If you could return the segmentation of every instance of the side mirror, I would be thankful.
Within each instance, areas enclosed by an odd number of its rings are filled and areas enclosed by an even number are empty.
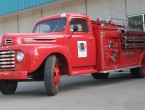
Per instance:
[[[73,32],[77,32],[78,30],[78,26],[77,25],[73,25],[72,27],[71,25],[70,31]]]
[[[100,25],[102,20],[100,19],[102,18],[97,18],[96,21],[97,24]]]

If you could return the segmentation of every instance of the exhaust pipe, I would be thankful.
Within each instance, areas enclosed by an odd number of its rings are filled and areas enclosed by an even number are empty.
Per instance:
[[[123,43],[122,46],[122,48],[144,48],[145,47],[145,43]]]

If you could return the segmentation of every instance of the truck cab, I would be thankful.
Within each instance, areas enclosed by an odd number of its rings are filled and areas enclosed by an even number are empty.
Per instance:
[[[49,18],[49,20],[46,18],[43,19],[39,21],[34,29],[33,33],[41,33],[41,31],[47,31],[43,28],[46,28],[50,30],[46,30],[51,33],[52,32],[57,34],[58,36],[58,32],[62,32],[62,31],[64,32],[60,34],[62,35],[61,41],[64,40],[63,43],[59,44],[65,46],[70,51],[71,59],[74,59],[72,60],[71,61],[71,66],[72,72],[70,72],[71,75],[80,74],[80,73],[84,74],[84,72],[82,71],[89,69],[89,67],[91,71],[95,71],[93,69],[93,67],[96,63],[96,57],[95,39],[93,35],[93,32],[90,20],[89,19],[87,16],[80,14],[65,14],[65,13],[63,14],[57,18],[55,17]],[[55,26],[53,22],[57,22],[57,24]],[[51,27],[51,23],[47,23],[52,21],[52,25]],[[49,26],[49,28],[47,27],[44,26]],[[78,68],[82,68],[83,69],[78,69]],[[43,26],[43,27],[40,26],[44,25]],[[41,30],[42,28],[44,30]],[[94,45],[93,47],[91,46]],[[80,72],[77,71],[79,70]],[[40,27],[41,29],[39,29]]]

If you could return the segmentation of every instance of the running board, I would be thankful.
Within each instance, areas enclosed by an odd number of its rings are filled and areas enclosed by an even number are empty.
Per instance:
[[[119,71],[124,70],[135,68],[141,67],[141,65],[137,65],[139,66],[133,66],[125,68],[116,69],[112,70],[100,71],[97,72],[99,73],[106,73]]]
[[[98,71],[91,66],[92,67],[78,67],[74,68],[76,67],[72,68],[72,75],[80,75],[84,74],[97,73]]]

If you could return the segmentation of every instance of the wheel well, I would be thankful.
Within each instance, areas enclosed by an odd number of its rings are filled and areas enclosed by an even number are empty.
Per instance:
[[[46,57],[46,58],[39,67],[39,68],[30,74],[30,78],[31,77],[34,79],[42,80],[44,77],[44,70],[45,62],[47,58],[48,57],[51,55],[55,55],[57,57],[60,69],[61,73],[59,74],[64,75],[69,75],[69,68],[68,63],[66,59],[62,54],[58,53],[52,53],[54,54],[50,54],[50,55]]]
[[[145,52],[143,52],[139,55],[138,59],[138,63],[139,65],[142,64],[142,60],[143,60],[145,56]]]
[[[55,54],[52,55],[56,55],[56,56],[58,60],[59,65],[60,67],[61,75],[69,75],[69,68],[68,63],[65,57],[63,57],[65,56],[59,53],[55,53]]]

